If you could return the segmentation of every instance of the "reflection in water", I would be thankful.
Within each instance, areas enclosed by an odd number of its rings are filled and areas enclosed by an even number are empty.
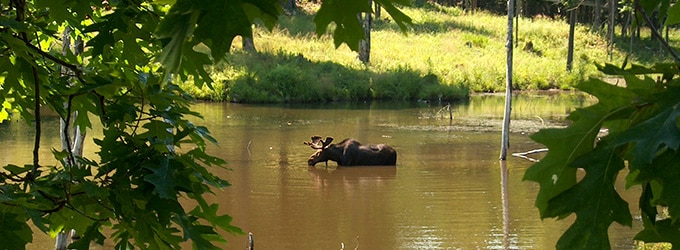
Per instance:
[[[499,170],[497,161],[503,105],[502,96],[476,96],[466,102],[453,104],[453,121],[436,113],[446,104],[384,103],[271,106],[222,103],[200,103],[193,106],[194,111],[200,112],[205,118],[194,123],[207,126],[220,143],[209,147],[209,152],[227,160],[229,170],[212,169],[233,185],[206,198],[220,204],[220,212],[234,216],[233,224],[253,233],[257,249],[337,249],[344,245],[348,249],[409,249],[551,249],[570,221],[540,220],[537,209],[533,206],[537,188],[536,184],[521,179],[530,162],[513,157],[507,160],[507,168]],[[528,139],[528,134],[537,129],[561,124],[570,110],[592,101],[581,95],[560,96],[518,96],[514,99],[510,152],[522,152],[541,147]],[[312,135],[332,136],[338,139],[352,137],[365,143],[387,143],[400,153],[396,167],[338,167],[334,164],[307,167],[307,157],[315,151],[302,144]],[[11,147],[0,147],[1,164],[30,162],[31,134],[23,122],[0,123],[0,140]],[[610,235],[614,248],[632,248],[630,240],[640,225],[636,222],[634,229],[613,225]],[[248,235],[230,235],[228,249],[244,249],[248,241]],[[43,158],[49,156],[49,148],[60,146],[56,128],[52,138],[45,139]],[[50,238],[36,236],[38,242],[28,249],[52,249],[54,244]],[[626,190],[622,180],[619,189],[626,200],[633,201],[640,190]],[[45,123],[44,128],[57,127]],[[631,211],[636,211],[632,201]]]
[[[503,239],[502,243],[503,249],[511,249],[510,239],[511,235],[510,222],[510,216],[509,193],[509,174],[506,160],[499,160],[500,164],[501,188],[502,211],[503,223]]]
[[[321,191],[327,188],[337,188],[336,186],[343,188],[347,190],[351,190],[355,187],[358,186],[370,188],[380,188],[390,179],[395,179],[397,172],[397,168],[392,166],[350,167],[339,167],[332,169],[308,166],[308,171],[310,178],[315,186]]]

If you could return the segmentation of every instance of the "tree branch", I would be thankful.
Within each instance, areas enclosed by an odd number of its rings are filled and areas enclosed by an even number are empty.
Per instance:
[[[58,64],[65,67],[74,72],[76,76],[79,80],[83,81],[81,78],[82,71],[77,65],[71,64],[61,59],[42,50],[34,45],[27,42],[26,41],[26,46],[31,49],[39,55],[53,61]]]
[[[79,214],[93,221],[101,222],[108,221],[109,219],[108,217],[104,218],[97,218],[93,217],[86,213],[77,209],[76,207],[70,204],[66,204],[66,207]]]
[[[41,112],[40,82],[37,70],[35,66],[31,66],[32,75],[34,82],[34,106],[35,128],[36,133],[34,138],[33,159],[33,166],[31,171],[27,175],[27,179],[31,182],[35,180],[39,166],[39,152],[41,136]],[[23,22],[25,19],[25,7],[26,3],[25,0],[16,0],[12,2],[14,2],[16,10],[16,22]],[[26,44],[30,44],[29,40],[25,32],[20,32],[20,39]]]
[[[66,149],[68,154],[67,156],[71,181],[73,180],[73,169],[76,165],[76,163],[73,154],[71,144],[71,140],[69,131],[71,114],[72,102],[74,96],[70,94],[67,104],[66,117],[64,120],[64,127],[62,132],[64,136],[64,139],[66,143]]]
[[[1,176],[5,178],[15,182],[22,182],[26,179],[21,177],[20,177],[17,175],[12,174],[8,174],[4,172],[0,172],[0,176]]]
[[[657,39],[671,55],[675,60],[676,62],[680,62],[680,57],[673,49],[663,38],[656,28],[644,9],[640,6],[639,0],[635,0],[635,8],[637,12],[641,13],[645,21],[649,25],[652,32],[653,37],[657,38]]]

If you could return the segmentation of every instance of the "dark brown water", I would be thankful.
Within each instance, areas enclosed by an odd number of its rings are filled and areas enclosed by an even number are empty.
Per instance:
[[[506,172],[502,172],[498,161],[503,101],[501,96],[475,96],[468,102],[452,104],[453,119],[449,121],[449,112],[440,105],[420,103],[405,104],[391,103],[276,106],[200,103],[193,107],[206,118],[195,122],[208,126],[220,144],[209,148],[209,152],[227,160],[230,170],[216,170],[233,185],[207,198],[220,204],[221,211],[234,217],[233,224],[254,235],[257,249],[340,249],[343,244],[346,249],[419,249],[551,249],[570,221],[540,220],[537,209],[533,205],[538,184],[522,181],[523,173],[532,162],[509,156]],[[577,95],[549,96],[517,96],[514,106],[510,152],[519,152],[542,147],[529,140],[528,135],[542,127],[557,126],[572,109],[594,101]],[[398,151],[397,167],[337,167],[335,163],[307,167],[307,157],[315,151],[304,144],[312,135],[333,136],[339,141],[350,136],[364,143],[388,143]],[[4,162],[30,161],[30,133],[13,123],[0,126],[0,140],[19,146],[0,149]],[[610,230],[611,241],[614,249],[633,249],[632,237],[639,228],[640,221],[635,221],[634,229],[614,225]],[[245,249],[247,235],[228,236],[229,244],[225,249]],[[626,190],[622,184],[619,188],[628,201],[634,203],[639,190]],[[51,249],[53,241],[45,239],[30,249]],[[59,146],[57,133],[48,143]],[[500,184],[503,176],[508,179],[505,188]],[[503,190],[507,196],[504,203]],[[633,213],[639,212],[631,206]]]

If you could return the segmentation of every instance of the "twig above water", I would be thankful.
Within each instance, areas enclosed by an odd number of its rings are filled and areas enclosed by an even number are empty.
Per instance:
[[[543,148],[541,149],[537,149],[519,153],[513,153],[512,156],[518,157],[534,162],[539,162],[539,160],[534,158],[528,157],[527,155],[539,153],[548,152],[548,150],[547,148]]]

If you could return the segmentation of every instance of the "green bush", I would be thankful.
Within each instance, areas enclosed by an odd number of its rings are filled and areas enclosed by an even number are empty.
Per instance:
[[[269,91],[266,91],[266,86],[261,86],[261,85],[255,76],[251,74],[246,75],[242,76],[235,80],[233,85],[228,90],[229,101],[236,102],[260,103],[273,102],[282,102],[283,100],[279,99],[274,96],[269,95]]]
[[[320,90],[323,94],[323,99],[332,101],[343,100],[348,100],[352,101],[359,100],[366,100],[371,99],[371,91],[369,85],[369,81],[368,72],[361,70],[356,70],[350,69],[338,64],[329,62],[321,62],[314,65],[313,73],[316,78],[315,81],[317,85],[321,86]]]
[[[259,84],[265,88],[263,90],[276,97],[276,98],[285,102],[302,102],[319,101],[320,97],[317,86],[312,83],[312,75],[306,74],[296,65],[290,64],[280,64],[268,71],[261,72],[262,76]]]

